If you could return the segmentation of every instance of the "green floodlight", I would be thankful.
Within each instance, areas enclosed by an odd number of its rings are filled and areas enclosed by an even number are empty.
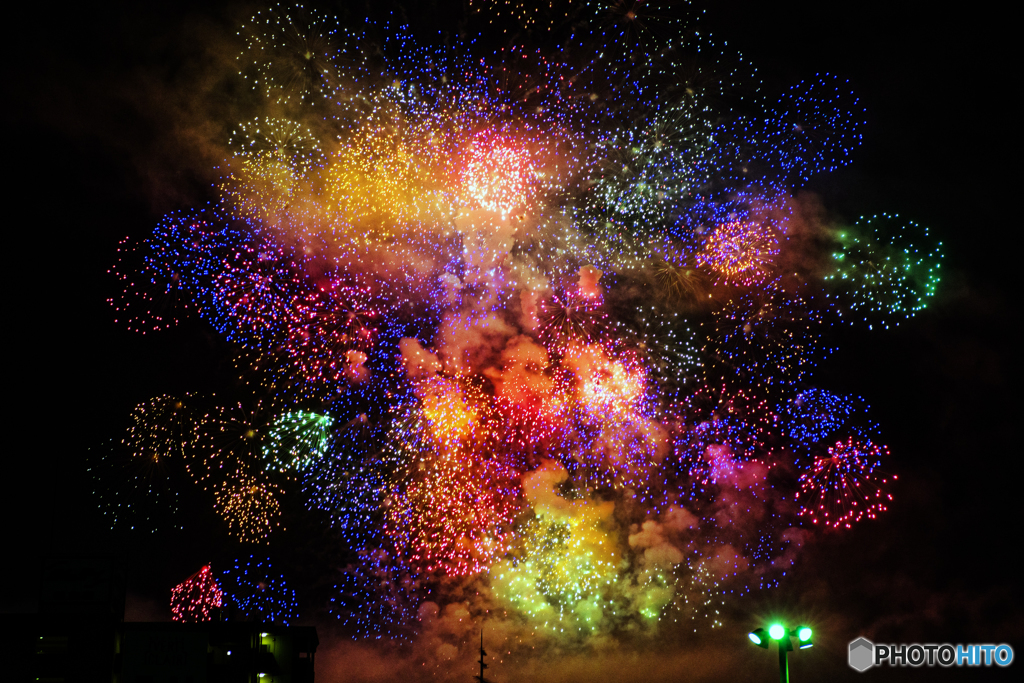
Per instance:
[[[801,625],[792,630],[780,623],[773,623],[768,627],[767,631],[763,628],[758,628],[748,634],[750,641],[759,647],[765,649],[769,648],[771,640],[775,641],[778,651],[780,683],[789,683],[788,653],[794,650],[793,639],[796,639],[796,647],[802,650],[813,646],[812,638],[813,632],[809,626]]]
[[[794,630],[799,642],[797,647],[800,649],[806,649],[813,646],[812,635],[812,628],[805,626],[801,626]]]
[[[764,629],[762,628],[758,628],[748,634],[748,638],[756,645],[766,650],[769,646],[769,642]]]

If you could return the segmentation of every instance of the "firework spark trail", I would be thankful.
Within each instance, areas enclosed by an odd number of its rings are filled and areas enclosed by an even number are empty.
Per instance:
[[[590,635],[653,631],[660,619],[718,625],[724,594],[776,583],[808,533],[798,525],[844,527],[881,512],[890,497],[875,485],[876,429],[857,402],[806,386],[828,352],[828,320],[889,326],[922,310],[936,291],[940,254],[924,230],[884,215],[844,228],[824,227],[812,259],[822,272],[793,274],[796,192],[809,177],[849,164],[864,113],[843,83],[827,75],[780,93],[772,104],[744,95],[744,74],[718,45],[668,7],[555,2],[541,12],[491,2],[478,19],[510,22],[532,41],[478,56],[474,44],[424,45],[407,27],[370,21],[354,32],[315,10],[277,5],[245,22],[238,75],[263,110],[245,122],[228,122],[219,203],[167,217],[136,247],[124,244],[115,269],[126,296],[112,303],[128,327],[146,332],[167,328],[182,314],[196,315],[231,344],[253,408],[208,407],[160,396],[140,406],[126,445],[134,453],[181,461],[195,483],[211,492],[229,533],[241,543],[273,543],[286,495],[340,534],[343,570],[329,609],[364,636],[399,639],[463,606],[461,595],[483,595],[472,616],[501,615],[547,637],[585,641]],[[798,482],[785,474],[813,460]]]

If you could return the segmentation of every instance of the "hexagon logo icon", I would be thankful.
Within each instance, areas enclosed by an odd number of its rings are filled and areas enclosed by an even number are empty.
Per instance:
[[[849,643],[849,666],[857,671],[862,672],[873,666],[873,654],[874,646],[872,642],[862,637],[861,637]]]

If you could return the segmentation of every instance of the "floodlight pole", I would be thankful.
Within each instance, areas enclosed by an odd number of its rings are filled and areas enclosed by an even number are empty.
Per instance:
[[[762,649],[770,649],[770,641],[774,640],[778,649],[779,669],[779,683],[789,683],[788,653],[794,649],[792,638],[798,638],[798,649],[806,649],[813,646],[812,637],[813,633],[811,628],[807,626],[799,626],[795,629],[788,629],[780,623],[774,623],[766,630],[762,627],[750,632],[747,636],[753,644]]]

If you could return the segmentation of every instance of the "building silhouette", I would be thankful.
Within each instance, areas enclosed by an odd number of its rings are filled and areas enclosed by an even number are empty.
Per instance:
[[[3,681],[49,683],[314,683],[314,653],[319,643],[315,628],[217,620],[197,623],[159,622],[124,622],[124,574],[118,563],[103,558],[45,561],[40,577],[39,609],[38,613],[0,615],[0,645],[5,666]]]

